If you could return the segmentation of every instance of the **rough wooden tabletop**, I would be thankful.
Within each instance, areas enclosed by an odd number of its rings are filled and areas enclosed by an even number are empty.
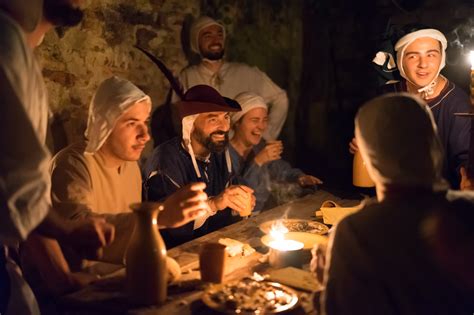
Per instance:
[[[252,275],[254,271],[263,272],[268,265],[261,263],[260,259],[265,248],[260,242],[260,238],[263,234],[259,229],[259,224],[264,222],[281,218],[315,219],[315,212],[325,200],[333,200],[343,206],[352,206],[358,204],[359,200],[343,200],[327,192],[319,190],[314,193],[264,212],[254,217],[249,218],[179,246],[168,251],[168,255],[178,262],[183,272],[182,282],[169,287],[167,303],[159,307],[137,308],[128,304],[124,289],[124,283],[125,273],[123,268],[113,276],[81,290],[63,297],[57,302],[62,312],[69,314],[132,314],[141,315],[164,314],[168,315],[175,314],[216,314],[203,304],[200,298],[202,294],[203,284],[199,281],[198,262],[198,254],[201,244],[208,242],[217,241],[221,238],[232,238],[249,244],[258,250],[248,257],[232,257],[227,262],[225,281]],[[292,314],[302,314],[311,313],[310,293],[300,292],[300,307],[293,311]]]

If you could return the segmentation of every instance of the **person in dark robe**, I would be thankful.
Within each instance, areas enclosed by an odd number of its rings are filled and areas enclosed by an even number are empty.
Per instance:
[[[439,219],[456,211],[467,213],[474,209],[474,196],[472,192],[447,191],[447,182],[441,177],[443,160],[442,143],[437,135],[436,126],[431,112],[424,101],[409,93],[391,93],[371,100],[360,109],[356,117],[355,126],[356,139],[363,159],[376,186],[378,203],[367,205],[358,212],[347,217],[340,221],[330,239],[323,282],[326,289],[321,296],[322,314],[471,314],[474,309],[474,302],[468,282],[459,282],[459,273],[453,272],[446,260],[459,263],[463,254],[458,248],[448,251],[458,257],[444,257],[445,261],[440,260],[440,254],[446,248],[446,244],[452,244],[452,237],[446,239],[446,228],[439,228]],[[472,227],[470,233],[472,245]]]

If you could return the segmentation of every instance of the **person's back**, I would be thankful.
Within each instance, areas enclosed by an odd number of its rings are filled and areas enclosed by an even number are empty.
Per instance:
[[[456,196],[446,192],[447,183],[442,177],[443,150],[432,114],[426,103],[421,98],[405,93],[391,93],[376,98],[363,105],[359,110],[355,120],[355,133],[360,152],[369,173],[376,186],[378,204],[367,206],[358,212],[347,217],[340,222],[331,236],[330,246],[324,278],[326,289],[321,298],[322,314],[417,314],[471,314],[474,308],[472,294],[453,272],[444,266],[439,255],[439,244],[449,244],[453,241],[442,242],[436,239],[442,234],[438,224],[440,215],[462,209],[473,212],[474,204],[472,193],[460,194]],[[400,129],[400,121],[404,122]],[[460,251],[452,251],[458,255]]]
[[[331,254],[330,271],[331,278],[326,288],[325,306],[327,314],[352,314],[356,311],[361,314],[470,314],[474,308],[474,300],[470,299],[454,279],[441,268],[434,255],[430,238],[430,221],[439,211],[450,211],[453,203],[447,200],[444,193],[425,192],[415,194],[404,200],[385,200],[378,204],[370,205],[339,223],[334,241],[335,246]],[[458,199],[456,203],[457,208],[461,205],[474,209],[472,201]]]
[[[430,108],[437,126],[438,135],[443,146],[444,152],[443,176],[447,179],[453,189],[459,188],[460,167],[467,161],[468,157],[469,141],[471,124],[470,120],[463,117],[455,116],[455,113],[469,112],[471,107],[468,95],[451,81],[447,81],[445,86],[436,97],[425,101]],[[379,90],[380,94],[396,92],[407,92],[407,86],[406,79],[398,82],[384,85]]]

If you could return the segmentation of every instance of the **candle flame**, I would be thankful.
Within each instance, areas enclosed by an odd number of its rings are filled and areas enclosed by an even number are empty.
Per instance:
[[[273,240],[279,241],[285,239],[285,234],[289,232],[289,230],[285,227],[281,221],[276,221],[271,227],[269,234]]]
[[[471,64],[471,70],[474,70],[474,50],[471,50],[469,55],[469,59]]]

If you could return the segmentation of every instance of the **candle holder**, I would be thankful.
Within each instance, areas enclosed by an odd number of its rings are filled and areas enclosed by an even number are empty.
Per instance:
[[[273,241],[269,243],[270,250],[269,251],[269,264],[274,268],[282,268],[291,266],[294,267],[301,268],[303,264],[303,250],[304,244],[300,242],[292,240],[281,240],[277,241]]]
[[[469,57],[471,65],[471,69],[470,84],[470,97],[471,105],[474,106],[474,51],[470,51]]]
[[[467,113],[456,113],[453,115],[469,118],[471,119],[471,125],[470,142],[468,156],[467,175],[469,179],[474,179],[474,128],[471,127],[474,121],[474,63],[474,51],[470,51],[469,57],[471,65],[470,88],[470,93],[471,111]]]

